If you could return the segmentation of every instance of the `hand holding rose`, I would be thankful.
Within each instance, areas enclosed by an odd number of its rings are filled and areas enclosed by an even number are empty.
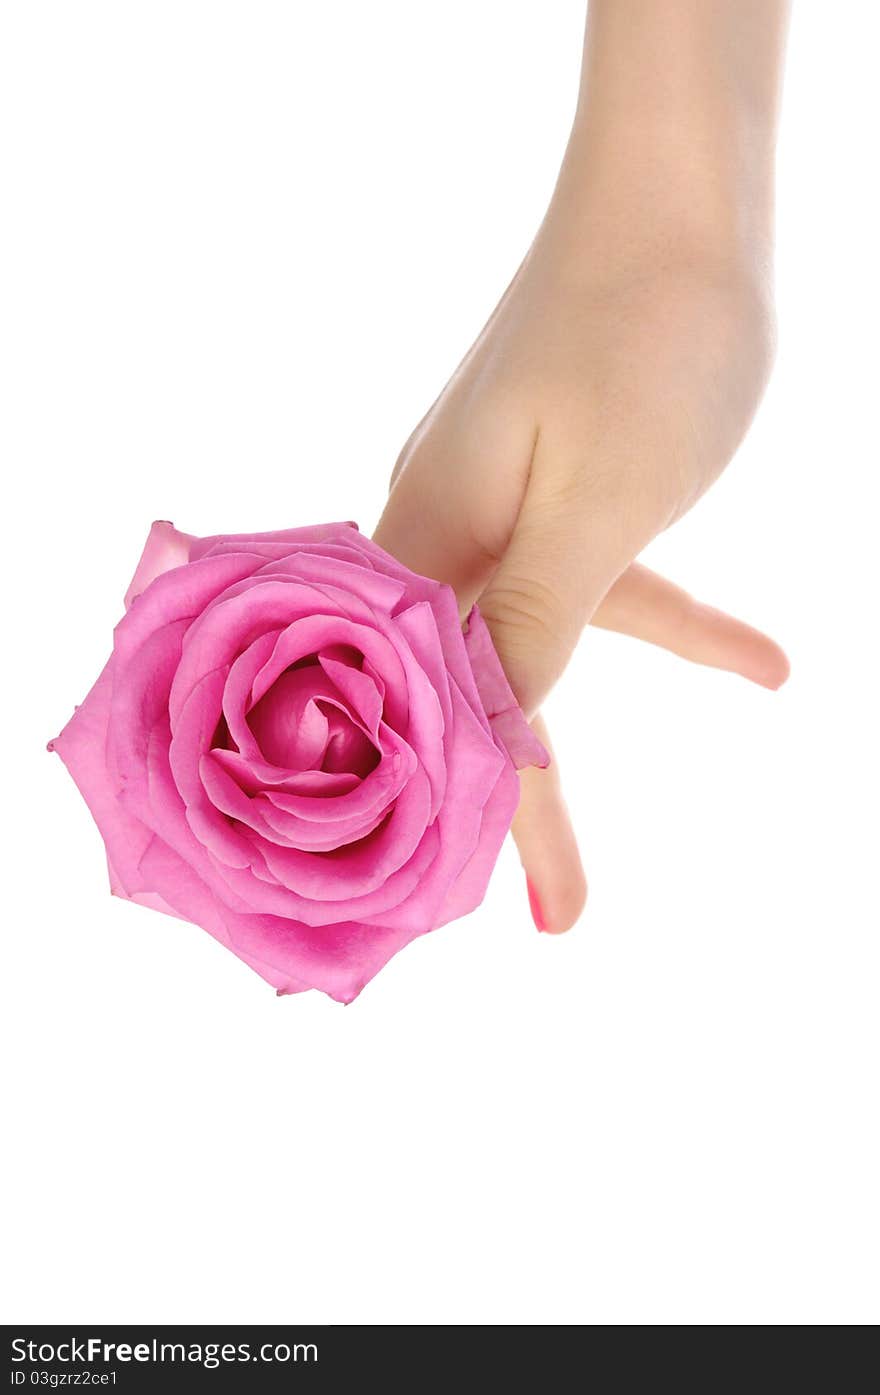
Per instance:
[[[635,560],[650,540],[684,514],[725,468],[749,424],[768,374],[773,351],[772,235],[775,129],[787,7],[783,0],[711,4],[701,0],[590,0],[578,112],[555,193],[538,237],[484,330],[403,450],[375,539],[409,566],[452,584],[464,606],[478,600],[517,698],[530,717],[561,673],[586,623],[610,628],[776,689],[788,675],[787,659],[769,637],[695,600]],[[514,829],[542,929],[566,930],[579,915],[585,896],[584,876],[554,763],[547,771],[527,770]]]

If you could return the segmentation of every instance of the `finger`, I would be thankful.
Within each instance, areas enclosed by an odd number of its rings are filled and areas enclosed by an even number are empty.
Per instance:
[[[578,920],[586,902],[587,885],[571,821],[560,786],[558,764],[554,756],[546,769],[528,768],[520,772],[521,792],[520,804],[513,822],[512,831],[526,876],[528,895],[534,921],[539,930],[554,933],[565,932]],[[539,714],[532,723],[534,731],[547,749],[551,749],[545,724]]]
[[[407,444],[393,476],[391,491],[374,536],[375,541],[412,570],[451,585],[455,590],[465,614],[487,582],[512,533],[528,474],[534,430],[523,420],[492,416],[488,425],[449,409],[422,427]]]
[[[447,488],[442,471],[428,468],[421,456],[402,471],[393,487],[374,535],[375,541],[404,565],[420,574],[451,585],[459,595],[463,609],[483,582],[488,562],[470,542],[462,523],[454,491]]]
[[[519,704],[529,717],[534,714],[566,665],[582,631],[607,591],[656,531],[639,518],[634,502],[625,498],[612,478],[586,474],[578,462],[543,459],[538,447],[511,541],[478,603]]]
[[[730,615],[696,600],[684,590],[641,564],[633,563],[612,586],[594,613],[591,623],[599,627],[631,636],[666,649],[692,662],[733,672],[770,689],[778,689],[789,677],[790,665],[784,651],[769,636]]]

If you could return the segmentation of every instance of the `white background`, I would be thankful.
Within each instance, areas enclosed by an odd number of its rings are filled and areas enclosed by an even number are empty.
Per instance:
[[[582,17],[579,0],[413,3],[20,3],[4,6],[2,42],[4,613],[3,755],[6,1120],[5,1320],[681,1323],[868,1323],[878,1312],[877,473],[877,19],[872,6],[796,6],[780,157],[779,361],[769,396],[736,463],[698,510],[651,548],[653,562],[699,594],[767,628],[789,648],[794,676],[778,696],[605,634],[589,633],[549,709],[593,888],[582,924],[561,941],[534,932],[514,849],[508,846],[482,910],[410,946],[347,1010],[316,994],[282,1000],[204,933],[108,896],[101,842],[62,764],[43,750],[96,676],[149,522],[163,516],[194,532],[280,527],[346,516],[373,527],[396,451],[491,309],[534,233],[552,187],[575,100]]]

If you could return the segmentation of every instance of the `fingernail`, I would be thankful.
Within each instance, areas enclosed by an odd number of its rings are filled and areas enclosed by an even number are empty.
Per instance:
[[[547,927],[542,911],[537,892],[530,878],[526,877],[527,889],[530,908],[533,919],[538,931],[545,932]]]

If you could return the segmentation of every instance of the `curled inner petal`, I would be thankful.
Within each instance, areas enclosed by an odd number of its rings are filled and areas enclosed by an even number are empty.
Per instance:
[[[362,777],[375,767],[379,757],[375,746],[359,722],[353,718],[333,680],[317,663],[285,670],[248,713],[248,723],[264,757],[272,764],[290,771],[319,770],[331,773],[350,773]]]

